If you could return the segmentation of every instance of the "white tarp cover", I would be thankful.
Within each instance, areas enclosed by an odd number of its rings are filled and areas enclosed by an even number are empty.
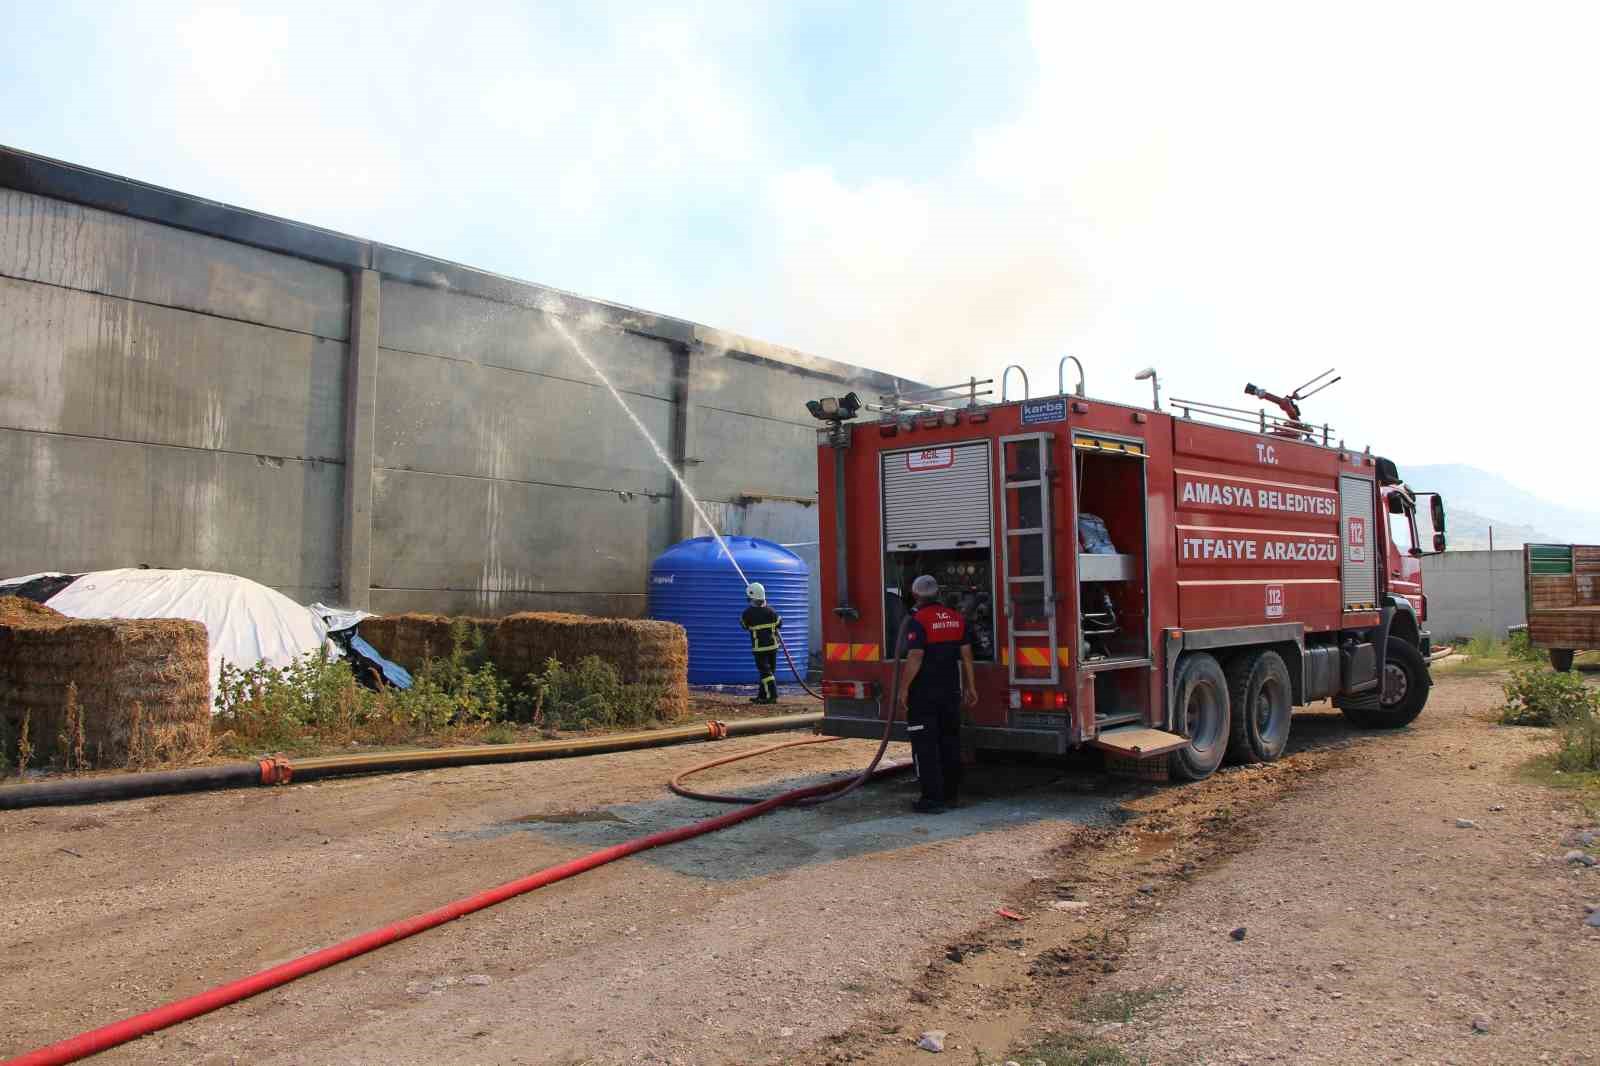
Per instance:
[[[213,702],[217,699],[220,668],[223,660],[245,669],[263,660],[276,668],[323,646],[328,630],[316,613],[270,588],[237,575],[206,571],[127,568],[87,573],[46,602],[48,606],[68,616],[86,619],[178,618],[199,621],[207,627]]]

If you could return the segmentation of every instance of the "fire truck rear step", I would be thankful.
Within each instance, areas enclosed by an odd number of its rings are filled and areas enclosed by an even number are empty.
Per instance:
[[[1156,729],[1138,726],[1127,726],[1100,733],[1090,744],[1113,754],[1141,759],[1154,758],[1185,747],[1189,742],[1186,737]]]

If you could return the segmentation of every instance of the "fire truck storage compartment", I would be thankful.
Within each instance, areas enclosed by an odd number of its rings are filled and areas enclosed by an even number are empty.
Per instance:
[[[1340,556],[1343,609],[1371,609],[1377,607],[1377,553],[1373,536],[1376,492],[1374,482],[1368,478],[1342,474],[1340,478],[1340,508],[1343,526],[1343,549]]]
[[[1149,701],[1149,688],[1146,669],[1105,669],[1092,674],[1096,730],[1102,730],[1119,725],[1142,722],[1145,718],[1145,709]]]
[[[1145,450],[1141,441],[1078,431],[1073,440],[1078,527],[1077,577],[1079,585],[1080,659],[1083,666],[1091,669],[1123,662],[1139,663],[1148,659],[1148,587],[1146,577],[1147,527]]]
[[[901,621],[912,603],[911,586],[917,576],[930,573],[941,583],[941,600],[964,615],[972,636],[975,659],[991,662],[995,657],[992,474],[992,456],[987,440],[928,449],[888,452],[881,455],[886,657],[892,657]]]

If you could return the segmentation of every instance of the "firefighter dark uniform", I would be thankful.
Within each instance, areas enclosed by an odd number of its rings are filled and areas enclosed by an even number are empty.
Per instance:
[[[741,617],[741,625],[750,633],[755,661],[760,682],[760,695],[752,702],[767,703],[776,703],[778,698],[776,680],[777,658],[779,647],[779,628],[782,622],[781,618],[765,601],[747,607]]]
[[[906,651],[922,650],[924,659],[907,692],[907,730],[922,791],[920,805],[931,807],[956,801],[962,776],[960,735],[962,691],[962,648],[971,646],[970,636],[961,613],[932,602],[917,608],[907,626]]]

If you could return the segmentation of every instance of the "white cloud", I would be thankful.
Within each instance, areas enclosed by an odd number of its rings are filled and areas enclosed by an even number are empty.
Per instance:
[[[1307,409],[1399,460],[1468,462],[1504,472],[1554,498],[1570,498],[1591,453],[1586,405],[1600,383],[1600,333],[1591,309],[1600,279],[1600,144],[1589,134],[1600,77],[1586,56],[1600,13],[1585,4],[1536,4],[1516,9],[1456,4],[1357,4],[1328,8],[1278,4],[1038,4],[1032,37],[1041,74],[1029,103],[1013,120],[974,135],[970,152],[941,175],[850,183],[815,168],[772,177],[768,201],[777,252],[764,299],[738,324],[781,341],[929,380],[995,372],[1014,359],[1029,366],[1036,392],[1053,386],[1056,357],[1067,350],[1086,358],[1091,393],[1130,400],[1149,395],[1130,375],[1144,364],[1158,365],[1172,392],[1246,406],[1245,381],[1285,390],[1335,364],[1345,379]]]
[[[154,0],[137,8],[58,12],[25,23],[31,105],[18,108],[18,145],[235,203],[942,384],[1024,362],[1037,390],[1053,387],[1056,358],[1069,351],[1085,359],[1091,393],[1143,401],[1131,373],[1154,363],[1174,394],[1240,402],[1244,381],[1286,388],[1333,364],[1346,376],[1309,410],[1403,461],[1465,461],[1501,471],[1553,497],[1583,486],[1600,332],[1590,308],[1600,284],[1600,142],[1592,135],[1600,72],[1590,55],[1600,13],[1591,3],[1138,3],[1042,2],[1031,10],[1031,58],[996,54],[993,63],[1033,67],[1036,81],[1017,113],[972,133],[964,151],[931,166],[926,155],[860,178],[812,138],[793,146],[771,65],[783,21],[761,4],[417,5],[281,3],[225,10]],[[90,78],[66,60],[81,49],[97,52]]]

